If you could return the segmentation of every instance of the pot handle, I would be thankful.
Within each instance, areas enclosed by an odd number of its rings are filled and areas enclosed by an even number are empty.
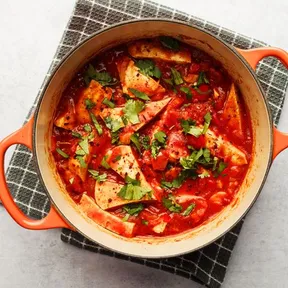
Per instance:
[[[4,206],[13,219],[21,226],[27,229],[35,230],[39,230],[55,228],[70,228],[68,224],[64,221],[52,205],[51,208],[47,216],[40,220],[35,220],[28,217],[18,208],[11,195],[8,188],[5,176],[4,161],[5,154],[7,150],[11,145],[16,144],[22,144],[26,146],[32,150],[32,134],[34,118],[33,116],[23,127],[10,135],[0,142],[0,198]]]
[[[259,61],[266,57],[273,56],[280,60],[288,70],[288,53],[285,51],[281,49],[272,47],[263,47],[261,48],[257,48],[248,50],[238,49],[237,49],[239,53],[243,56],[255,71],[257,65]],[[282,151],[288,147],[288,134],[280,132],[279,130],[274,127],[273,136],[274,141],[273,154],[273,159]]]

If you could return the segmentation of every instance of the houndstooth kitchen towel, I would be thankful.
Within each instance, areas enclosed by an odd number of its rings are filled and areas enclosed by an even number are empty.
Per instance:
[[[96,31],[115,23],[125,20],[151,17],[177,19],[205,29],[220,37],[228,43],[243,49],[265,46],[266,44],[187,14],[147,0],[112,0],[108,1],[104,0],[78,0],[50,68],[43,85],[46,83],[47,79],[62,58],[77,44]],[[224,279],[228,262],[241,229],[243,220],[223,237],[212,244],[200,250],[183,256],[166,259],[152,260],[129,257],[112,252],[86,239],[77,233],[64,228],[60,239],[80,248],[145,265],[195,280],[213,288],[220,287]],[[44,217],[49,210],[50,204],[45,192],[40,183],[34,168],[31,151],[18,144],[7,171],[7,180],[10,190],[21,210],[32,218],[38,219]],[[268,98],[275,125],[278,123],[283,104],[288,81],[288,72],[279,61],[273,58],[267,58],[258,65],[256,72]],[[37,102],[38,96],[26,120],[30,119]],[[42,93],[41,87],[38,97]]]

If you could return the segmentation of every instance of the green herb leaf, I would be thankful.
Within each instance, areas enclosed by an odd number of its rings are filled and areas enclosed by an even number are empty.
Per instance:
[[[197,87],[193,87],[197,92],[198,94],[203,95],[207,95],[211,93],[213,91],[210,89],[206,91],[202,91]]]
[[[209,149],[205,148],[203,151],[203,155],[205,159],[205,160],[207,163],[211,161],[211,157],[210,156],[211,154]]]
[[[169,189],[177,188],[181,187],[183,183],[187,178],[196,179],[197,177],[196,169],[192,169],[181,171],[181,172],[178,177],[173,180],[172,182],[168,182],[163,180],[161,182],[161,186],[165,189]]]
[[[203,155],[203,149],[201,149],[197,151],[196,150],[192,152],[193,153],[189,156],[184,158],[180,158],[180,163],[184,169],[196,169],[195,164],[199,158]]]
[[[128,214],[126,214],[122,219],[123,222],[127,222],[129,219],[130,215]]]
[[[111,108],[114,108],[115,106],[115,105],[112,101],[108,100],[109,99],[105,97],[103,101],[102,102],[102,103]]]
[[[193,204],[190,204],[182,214],[184,216],[188,216],[194,209],[196,205],[194,204],[196,203],[191,203]]]
[[[104,120],[107,127],[108,128],[112,131],[110,132],[115,132],[122,128],[123,127],[123,123],[121,118],[117,119],[113,119],[109,116],[104,119],[106,120]]]
[[[151,154],[153,158],[156,158],[162,147],[161,143],[159,142],[157,141],[159,140],[153,140],[152,144],[151,145]]]
[[[221,161],[221,163],[220,161],[217,169],[214,173],[214,177],[216,177],[220,176],[220,175],[224,170],[227,166],[227,164]]]
[[[79,163],[81,168],[87,168],[87,164],[84,159],[83,156],[77,155],[75,158],[77,159]]]
[[[190,134],[198,138],[202,133],[202,129],[196,126],[195,127],[196,122],[190,119],[186,120],[182,120],[184,119],[180,120],[181,128],[182,126],[183,130],[186,134]]]
[[[165,36],[161,36],[160,39],[161,44],[165,47],[170,49],[174,51],[178,51],[180,48],[180,46],[179,41],[171,37]]]
[[[164,81],[165,82],[170,85],[173,86],[174,86],[173,80],[171,79],[163,79]]]
[[[88,155],[89,153],[89,147],[88,138],[86,137],[81,141],[80,140],[79,145],[85,153],[86,154]]]
[[[82,137],[80,133],[73,131],[71,132],[73,133],[71,133],[73,137],[81,139]]]
[[[59,148],[57,146],[56,151],[56,152],[64,158],[67,158],[65,159],[69,158],[69,155],[67,154]]]
[[[139,135],[138,133],[135,133],[131,135],[130,138],[130,139],[134,144],[139,152],[140,154],[141,152],[141,146],[140,142]]]
[[[129,183],[121,188],[117,195],[121,198],[127,200],[139,200],[143,198],[146,194],[151,193],[151,189],[134,185]]]
[[[121,155],[117,155],[114,159],[114,161],[118,162],[122,157]]]
[[[186,98],[189,100],[193,99],[192,98],[192,94],[190,88],[186,87],[181,87],[180,90],[186,94]]]
[[[208,171],[203,171],[202,173],[197,176],[202,179],[209,177],[210,177],[210,175]]]
[[[163,198],[162,200],[163,206],[171,212],[178,213],[180,213],[182,210],[182,206],[177,203],[176,202],[172,196],[167,197],[169,198]]]
[[[88,171],[95,180],[99,182],[103,182],[106,181],[107,177],[107,174],[105,173],[101,174],[100,175],[98,171],[90,169],[88,169]]]
[[[123,208],[123,210],[127,213],[132,216],[133,215],[138,215],[144,208],[144,207],[142,203],[135,203],[137,204],[133,204],[125,205]]]
[[[75,153],[75,154],[79,156],[83,156],[86,155],[85,151],[84,150],[80,148],[81,149],[77,149]]]
[[[111,132],[111,143],[114,144],[118,142],[119,140],[119,131],[115,131],[117,132]]]
[[[162,131],[158,131],[158,132],[154,134],[155,139],[159,140],[157,141],[163,144],[165,144],[166,138],[167,137],[165,133]]]
[[[149,222],[147,220],[143,219],[141,220],[143,221],[141,221],[143,225],[148,226]]]
[[[136,97],[140,99],[149,101],[151,100],[148,95],[144,93],[133,88],[128,88],[129,91]]]
[[[211,112],[209,112],[205,114],[204,119],[205,122],[203,128],[202,134],[205,134],[207,131],[210,125],[212,117],[210,113]]]
[[[108,156],[106,155],[102,158],[101,165],[102,166],[107,169],[110,169],[110,166],[107,162],[107,160]]]
[[[88,69],[85,71],[84,76],[84,80],[86,85],[89,86],[90,82],[92,79],[97,81],[98,82],[103,86],[107,86],[114,85],[118,83],[117,79],[111,77],[111,75],[107,72],[96,72],[95,68],[90,64],[89,63]]]
[[[145,150],[149,150],[150,148],[150,137],[148,136],[143,136],[143,134],[140,138],[140,141],[142,146]]]
[[[84,130],[87,132],[91,132],[92,130],[91,126],[89,124],[85,124],[84,126]],[[80,134],[80,136],[81,136],[81,135]]]
[[[139,186],[140,185],[140,181],[132,178],[127,175],[126,174],[125,181],[127,184],[131,184],[135,186]]]
[[[103,133],[103,131],[101,126],[97,120],[94,114],[93,113],[89,113],[92,121],[100,137]]]
[[[89,99],[85,99],[85,103],[86,109],[90,110],[90,109],[94,108],[96,104],[92,101]]]
[[[171,67],[172,78],[173,76],[173,81],[175,85],[179,85],[183,83],[184,82],[181,76],[181,75],[176,69],[172,68]]]
[[[144,108],[145,106],[144,102],[132,100],[128,100],[125,105],[124,109],[123,110],[125,117],[133,124],[141,123],[140,122],[138,115]]]
[[[159,79],[161,76],[161,72],[159,69],[152,60],[145,59],[147,60],[139,60],[135,62],[135,66],[139,68],[140,72],[144,75],[152,77],[155,77]]]
[[[202,84],[208,84],[210,83],[206,76],[205,72],[201,71],[199,74],[197,82],[197,87],[198,87]]]

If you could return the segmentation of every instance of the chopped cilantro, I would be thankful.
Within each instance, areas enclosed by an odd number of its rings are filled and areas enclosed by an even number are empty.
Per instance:
[[[183,130],[186,134],[190,134],[198,138],[202,133],[202,129],[196,126],[195,127],[196,122],[190,119],[187,120],[181,119],[180,123]]]
[[[143,136],[143,134],[140,138],[140,141],[142,146],[145,150],[149,150],[150,148],[150,137],[148,136]]]
[[[210,162],[211,158],[210,156],[211,154],[209,149],[205,148],[203,151],[203,155],[205,160],[207,163]]]
[[[77,155],[75,158],[77,159],[79,163],[81,168],[87,168],[87,164],[84,159],[83,156]]]
[[[220,176],[220,175],[224,170],[227,166],[227,164],[221,161],[221,163],[220,161],[216,171],[214,173],[214,177],[216,177]]]
[[[210,177],[210,175],[208,171],[203,171],[202,173],[197,176],[202,179],[209,177]]]
[[[140,99],[149,101],[151,100],[147,94],[143,92],[137,90],[133,88],[128,88],[129,91],[136,97]]]
[[[178,51],[180,48],[180,46],[179,41],[171,37],[167,36],[161,36],[160,39],[161,44],[166,48],[168,48],[174,51]]]
[[[89,147],[88,138],[86,137],[81,141],[80,140],[79,145],[85,153],[86,154],[88,155],[89,153]]]
[[[90,110],[90,109],[94,108],[96,104],[92,101],[89,99],[85,99],[84,103],[85,102],[86,109]]]
[[[87,132],[91,132],[92,130],[91,126],[89,124],[85,124],[84,126],[84,130]],[[81,136],[81,135],[80,134],[80,136]]]
[[[132,215],[136,215],[137,216],[144,208],[143,204],[141,203],[135,203],[137,204],[133,204],[125,205],[123,208],[123,210],[127,213],[132,216]]]
[[[88,169],[88,171],[95,180],[99,182],[103,182],[106,181],[107,177],[107,174],[105,173],[101,174],[100,175],[98,171],[90,169]]]
[[[197,82],[197,87],[198,87],[202,84],[208,84],[210,83],[206,76],[205,72],[201,71],[199,74]]]
[[[126,174],[125,181],[127,184],[130,184],[138,186],[140,185],[140,181],[132,178],[127,175]]]
[[[148,226],[149,222],[147,220],[143,219],[141,220],[143,221],[141,221],[143,225]]]
[[[121,128],[122,128],[124,123],[123,122],[121,118],[117,119],[113,119],[109,116],[107,117],[106,117],[104,121],[105,121],[106,127],[110,129],[112,131],[110,132],[115,132],[119,130]]]
[[[111,108],[114,108],[115,106],[115,104],[107,98],[105,97],[103,101],[102,102],[102,103]]]
[[[101,165],[102,166],[107,169],[110,169],[110,166],[107,162],[107,160],[108,156],[106,155],[102,158]]]
[[[141,152],[141,146],[140,142],[139,135],[138,133],[135,133],[131,135],[130,138],[130,139],[134,144],[139,152],[140,154]]]
[[[89,86],[90,82],[92,79],[97,81],[98,82],[103,86],[108,86],[117,84],[117,79],[111,77],[111,75],[107,72],[96,72],[95,68],[90,64],[89,65],[87,69],[84,74],[84,80],[86,85]]]
[[[209,112],[205,114],[204,119],[205,122],[204,123],[202,134],[205,134],[207,131],[211,122],[212,117],[211,116],[210,112]]]
[[[103,131],[101,126],[97,120],[94,114],[93,113],[89,113],[92,121],[97,131],[100,136],[103,134]]]
[[[81,139],[82,137],[80,133],[73,131],[72,130],[72,135],[73,137]]]
[[[196,179],[197,176],[196,169],[191,169],[189,170],[184,170],[180,173],[178,177],[173,180],[172,182],[168,182],[163,180],[161,181],[161,185],[163,188],[168,189],[179,188],[187,178]]]
[[[185,93],[186,94],[186,98],[189,100],[193,99],[192,98],[192,94],[191,91],[189,87],[181,87],[180,90],[181,91]]]
[[[165,133],[162,131],[158,131],[158,132],[154,134],[155,139],[158,139],[156,140],[162,144],[165,144],[166,138],[167,137]]]
[[[182,211],[182,206],[177,203],[176,202],[173,196],[171,195],[169,195],[168,198],[163,198],[162,200],[163,206],[169,210],[170,212],[179,213]]]
[[[122,157],[121,155],[117,155],[114,159],[115,162],[116,160],[116,162],[120,160]]]
[[[80,148],[81,149],[77,149],[75,153],[75,154],[79,156],[83,156],[86,155],[85,151],[84,150]]]
[[[180,158],[180,163],[184,169],[196,169],[195,164],[203,154],[203,149],[199,149],[201,150],[194,150],[190,156],[184,158]]]
[[[64,158],[67,158],[65,159],[69,158],[69,155],[67,154],[59,148],[56,148],[56,152]]]
[[[159,152],[162,147],[161,143],[159,142],[157,141],[159,140],[153,140],[152,144],[151,145],[151,153],[153,158],[156,158]]]
[[[139,101],[132,100],[128,100],[125,105],[124,109],[123,110],[124,114],[128,121],[129,121],[133,124],[141,123],[140,122],[138,115],[144,108],[145,104],[143,102]]]
[[[173,80],[168,78],[169,79],[163,79],[164,81],[165,82],[170,85],[173,86],[174,85]]]
[[[182,214],[184,216],[188,216],[194,209],[196,205],[194,204],[196,203],[191,203],[193,204],[190,204]]]
[[[158,80],[161,76],[161,72],[159,69],[152,60],[151,60],[145,59],[147,60],[139,60],[135,62],[136,67],[138,67],[141,73],[144,75],[158,78]],[[132,93],[134,94],[133,91]],[[137,97],[136,94],[135,96]]]
[[[127,214],[122,218],[123,223],[124,222],[128,221],[128,220],[130,216],[131,215]]]
[[[119,140],[119,131],[115,131],[117,132],[111,132],[111,143],[114,144],[118,142]]]
[[[173,76],[173,82],[175,85],[179,85],[183,83],[183,80],[180,73],[175,69],[173,68],[171,68],[172,78]]]

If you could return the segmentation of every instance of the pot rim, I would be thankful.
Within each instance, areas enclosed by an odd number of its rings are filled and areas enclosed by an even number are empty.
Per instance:
[[[262,182],[253,200],[249,205],[246,210],[237,221],[222,233],[208,242],[197,247],[186,251],[172,254],[157,256],[158,257],[138,254],[131,254],[128,252],[122,252],[113,247],[113,248],[107,246],[101,243],[101,246],[113,251],[124,255],[150,259],[173,257],[193,252],[207,246],[222,237],[234,228],[250,210],[259,196],[266,181],[272,163],[273,145],[274,147],[273,134],[273,122],[267,98],[265,97],[265,93],[253,69],[244,57],[239,53],[235,47],[227,43],[217,36],[195,25],[174,19],[164,18],[144,18],[142,19],[133,19],[120,22],[99,30],[87,37],[70,50],[59,62],[47,80],[37,101],[36,108],[34,112],[34,119],[32,135],[32,149],[36,172],[43,187],[51,203],[66,223],[68,223],[71,228],[78,232],[88,239],[99,244],[96,240],[88,236],[80,230],[76,228],[72,222],[67,219],[52,198],[44,182],[41,172],[38,160],[36,148],[36,132],[39,113],[41,103],[45,95],[47,89],[56,73],[61,67],[64,62],[76,51],[87,42],[100,34],[116,27],[139,22],[149,22],[153,21],[162,22],[169,22],[184,25],[200,31],[219,41],[231,51],[242,63],[248,70],[255,81],[261,93],[268,115],[268,120],[271,129],[270,138],[271,142],[270,149],[269,158],[265,173],[263,177]]]

